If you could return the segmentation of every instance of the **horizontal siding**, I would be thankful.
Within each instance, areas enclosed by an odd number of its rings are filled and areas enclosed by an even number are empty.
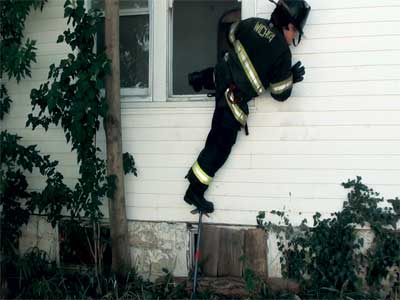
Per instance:
[[[329,38],[345,38],[377,36],[395,36],[399,34],[392,30],[395,27],[399,25],[400,21],[393,21],[386,19],[383,21],[377,22],[371,21],[367,23],[363,22],[357,23],[339,23],[334,26],[331,24],[307,24],[306,31],[306,37],[307,41],[314,39],[321,39],[323,40]]]
[[[393,155],[398,155],[400,147],[400,141],[384,141],[377,143],[373,141],[352,141],[341,143],[334,141],[285,141],[263,142],[260,141],[256,142],[240,142],[240,146],[236,146],[233,153],[242,154],[246,154],[250,153],[254,155],[278,154],[289,155],[294,155],[298,154],[307,155]],[[164,153],[173,154],[198,153],[202,147],[202,143],[196,142],[142,142],[139,144],[128,141],[124,141],[125,146],[125,150],[130,150],[134,153],[142,154],[147,153],[160,154]],[[49,147],[52,145],[49,143]]]
[[[365,182],[386,197],[400,196],[400,34],[400,4],[398,0],[336,0],[308,0],[313,8],[306,30],[306,38],[297,48],[293,48],[293,62],[301,60],[306,68],[305,81],[295,86],[292,97],[284,103],[273,101],[268,95],[258,98],[252,105],[249,120],[250,136],[240,132],[235,146],[226,164],[217,174],[206,196],[215,203],[216,211],[206,222],[230,224],[255,224],[258,210],[288,210],[292,222],[298,223],[304,218],[311,218],[315,211],[320,211],[325,216],[341,208],[347,192],[340,184],[350,178],[362,176]],[[213,108],[212,101],[186,103],[126,103],[122,111],[123,147],[134,155],[139,176],[126,175],[126,195],[128,219],[159,221],[196,221],[197,217],[190,214],[189,207],[181,200],[187,186],[184,176],[202,148],[210,126]],[[76,156],[70,149],[61,130],[52,126],[48,131],[25,128],[26,114],[31,112],[29,93],[47,79],[48,66],[64,58],[68,50],[65,45],[54,43],[65,28],[67,22],[62,17],[63,1],[51,0],[42,13],[36,12],[30,16],[26,28],[26,37],[37,39],[38,55],[32,71],[33,78],[22,80],[19,85],[12,81],[7,84],[14,101],[10,116],[2,123],[3,127],[24,137],[23,144],[37,144],[41,151],[59,162],[59,170],[64,174],[66,183],[72,187],[76,184],[77,173]],[[268,17],[274,6],[265,0],[257,0],[257,16]],[[40,189],[45,183],[36,172],[28,175],[33,189]],[[100,133],[96,143],[105,150],[105,133]],[[106,202],[102,210],[107,213]]]
[[[34,79],[39,81],[45,79],[47,79],[47,75],[49,70],[49,66],[54,63],[55,64],[57,64],[61,59],[65,59],[66,57],[65,53],[63,52],[58,54],[50,55],[52,56],[46,55],[45,55],[39,52],[37,55],[37,63],[32,66],[33,73],[34,72],[38,73],[38,74],[37,78],[35,75]]]
[[[310,2],[314,9],[306,32],[307,38],[293,53],[293,61],[301,60],[306,67],[307,74],[303,83],[296,86],[292,98],[284,103],[273,102],[268,96],[258,100],[249,119],[250,135],[246,138],[241,132],[232,154],[224,167],[216,176],[207,196],[215,202],[216,212],[208,221],[225,223],[254,224],[258,210],[289,209],[292,221],[299,222],[304,217],[310,218],[317,209],[326,216],[331,212],[340,209],[347,193],[340,183],[358,175],[363,176],[364,181],[389,198],[400,194],[400,123],[400,107],[399,103],[400,87],[399,67],[400,55],[400,35],[392,29],[399,25],[399,3],[395,1],[381,1],[377,4],[370,1],[319,1]],[[182,178],[202,147],[209,128],[211,112],[203,108],[195,113],[178,107],[174,110],[140,109],[125,112],[123,123],[124,148],[135,153],[140,177],[128,179],[127,186],[129,213],[133,218],[155,220],[164,219],[171,220],[192,218],[181,198],[187,185]],[[258,1],[258,16],[265,16],[270,10],[260,9],[260,5],[268,7],[265,1]]]
[[[341,126],[287,126],[283,125],[278,127],[259,127],[251,131],[251,135],[244,140],[253,142],[262,141],[340,141],[391,141],[400,139],[400,125],[397,126],[398,130],[392,130],[394,126],[387,125],[377,126],[368,125],[354,126],[349,125]],[[128,140],[134,142],[152,141],[157,142],[202,141],[208,130],[207,128],[151,128],[144,130],[140,128],[127,128],[122,131],[124,140]],[[65,141],[65,136],[57,129],[51,129],[46,132],[43,129],[39,128],[34,131],[30,129],[21,129],[20,133],[28,140],[44,142],[48,140],[57,141]],[[98,143],[105,143],[103,136],[97,139]]]
[[[362,109],[361,113],[365,115],[369,112],[377,112],[365,117],[376,116],[381,111],[395,111],[400,110],[400,101],[398,101],[398,95],[385,95],[384,97],[379,96],[354,96],[332,97],[290,97],[288,101],[282,102],[274,101],[270,98],[257,99],[257,105],[251,107],[251,114],[249,118],[249,122],[253,121],[255,111],[259,113],[313,112],[326,113],[326,115],[333,113],[341,114],[344,113],[349,115],[354,111],[360,112],[360,106]],[[171,109],[156,110],[151,108],[143,109],[123,109],[122,124],[124,128],[155,127],[160,127],[160,124],[170,124],[169,128],[180,128],[197,126],[202,127],[208,127],[211,121],[212,108],[213,104],[210,100],[203,102],[199,102],[192,108],[183,109],[179,106],[185,104],[192,104],[183,102],[178,104],[173,102]],[[31,107],[26,104],[31,102],[27,94],[13,94],[14,104],[11,106],[13,119],[21,119],[18,121],[12,121],[22,127],[24,123],[22,119],[26,119],[26,114],[31,112]],[[193,120],[192,122],[182,115],[189,114],[194,117],[200,115],[199,118]],[[146,116],[155,114],[159,117],[155,120],[151,120]],[[203,104],[207,106],[199,108],[199,104]],[[366,118],[364,124],[370,124]],[[358,114],[353,113],[353,117],[358,117]],[[137,103],[144,105],[153,103]]]
[[[245,183],[254,184],[263,183],[283,184],[287,183],[292,184],[331,184],[336,185],[343,181],[356,175],[359,170],[354,168],[342,170],[332,169],[328,170],[324,169],[292,168],[278,168],[280,169],[264,168],[261,166],[255,166],[250,162],[247,168],[236,168],[229,163],[218,174],[214,179],[214,182],[223,183]],[[154,181],[161,182],[180,182],[182,178],[186,175],[187,170],[186,166],[182,167],[143,167],[138,163],[140,177],[127,176],[127,181],[135,184],[138,182],[150,182]],[[397,185],[400,174],[399,170],[389,168],[379,170],[363,169],[363,176],[367,178],[373,185]],[[75,166],[62,166],[60,169],[65,178],[72,180],[76,178],[78,174]],[[37,176],[39,172],[34,172],[31,176]],[[131,189],[135,192],[135,187]],[[149,191],[154,192],[154,190]]]
[[[35,18],[32,14],[29,18],[25,31],[27,36],[32,33],[37,34],[40,32],[46,32],[50,30],[53,31],[59,31],[61,35],[61,33],[66,29],[66,19],[62,18],[49,18],[51,19],[42,18],[39,16]],[[42,43],[42,39],[47,39],[46,37],[40,36],[39,43]],[[57,0],[53,0],[61,3],[62,1]],[[49,8],[45,7],[44,12]],[[63,12],[63,8],[58,8]]]
[[[349,26],[355,23],[369,23],[373,22],[377,23],[384,22],[394,22],[398,21],[398,17],[397,12],[400,7],[398,4],[394,6],[366,7],[343,9],[338,8],[336,9],[313,9],[307,22],[307,26],[312,26],[330,24],[330,25],[341,24],[349,24]],[[258,16],[268,18],[270,16],[269,12],[258,12]],[[319,0],[314,1],[308,1],[313,8],[315,2]],[[341,3],[345,1],[338,1]]]
[[[399,43],[400,39],[400,35],[388,35],[386,36],[373,36],[351,37],[342,37],[318,39],[307,39],[305,43],[299,47],[295,53],[298,54],[329,53],[336,52],[359,52],[357,51],[366,52],[371,51],[394,50],[400,50]]]
[[[306,0],[312,7],[313,11],[326,10],[334,10],[338,9],[340,10],[353,9],[366,8],[389,7],[394,7],[399,6],[398,0],[382,0],[378,1],[362,0],[354,0],[350,1],[342,0],[335,1],[327,0]],[[273,5],[269,3],[262,0],[257,0],[257,11],[260,12],[272,10]]]
[[[362,81],[356,80],[352,81],[348,80],[342,80],[323,82],[306,82],[302,83],[302,89],[295,89],[293,92],[293,96],[298,97],[310,97],[351,96],[376,95],[374,96],[383,95],[398,95],[400,92],[400,79],[395,80],[391,79],[389,80],[370,80]],[[18,92],[19,93],[29,94],[32,88],[38,88],[42,82],[32,80],[26,83]],[[14,83],[10,83],[11,87]]]
[[[299,54],[295,52],[292,57],[293,61],[301,60],[307,68],[324,68],[328,67],[333,70],[336,67],[354,67],[371,66],[396,65],[400,56],[400,50],[382,50],[366,51],[360,48],[358,51],[350,52],[340,52],[318,53],[305,53]],[[325,76],[329,76],[329,72],[325,72]],[[358,79],[355,76],[353,80]]]
[[[227,163],[230,169],[243,169],[250,168],[280,170],[282,169],[293,170],[301,169],[306,170],[350,170],[355,171],[368,170],[372,171],[377,170],[397,170],[400,162],[400,156],[365,156],[361,157],[348,155],[335,156],[331,155],[315,155],[311,156],[289,155],[268,155],[236,154],[232,154]],[[136,154],[135,156],[140,173],[146,168],[185,168],[193,162],[193,154],[181,154],[177,155],[173,154]]]
[[[370,87],[369,89],[373,89],[371,83],[382,81],[388,82],[393,81],[398,82],[400,79],[400,62],[399,64],[385,65],[362,66],[346,67],[307,67],[307,71],[311,74],[305,78],[304,83],[309,84],[324,83],[329,84],[333,84],[337,83],[344,88],[345,84],[351,82],[351,83],[358,82],[362,85],[365,81]],[[30,90],[33,88],[38,88],[43,81],[47,79],[48,73],[48,69],[40,69],[35,71],[35,80],[30,80],[26,79],[21,82],[23,85],[23,90]],[[13,81],[8,84],[10,89],[16,89],[18,82]],[[398,92],[398,88],[393,91]]]

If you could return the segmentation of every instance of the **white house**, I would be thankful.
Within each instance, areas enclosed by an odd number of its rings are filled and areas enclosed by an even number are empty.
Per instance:
[[[276,102],[267,94],[251,102],[249,121],[249,137],[242,131],[226,164],[217,174],[206,196],[214,202],[216,211],[204,222],[227,226],[255,226],[258,211],[286,210],[295,224],[319,211],[324,215],[341,209],[347,193],[340,183],[361,175],[364,182],[386,197],[400,196],[400,0],[309,0],[312,9],[305,31],[306,37],[298,47],[293,49],[293,62],[302,61],[307,70],[304,82],[295,85],[291,98],[284,103]],[[163,266],[172,269],[176,275],[187,276],[192,233],[187,224],[198,221],[182,198],[188,183],[184,177],[203,146],[209,129],[214,105],[213,98],[191,92],[187,83],[187,73],[215,64],[218,54],[218,22],[224,14],[233,9],[240,9],[242,17],[268,17],[274,5],[266,0],[129,0],[121,4],[122,76],[121,80],[123,148],[134,155],[139,176],[126,176],[127,216],[130,222],[132,254],[143,272],[159,272]],[[46,80],[49,65],[63,59],[70,49],[55,42],[66,26],[62,0],[49,0],[42,12],[36,11],[28,17],[25,36],[37,40],[37,63],[33,65],[32,78],[24,80],[18,85],[13,80],[7,84],[13,102],[10,114],[3,123],[3,127],[24,137],[24,144],[38,144],[41,151],[60,161],[60,170],[72,187],[77,177],[76,159],[59,128],[52,128],[47,132],[25,128],[26,116],[31,110],[29,96],[30,90]],[[49,236],[32,226],[25,231],[26,242],[21,248],[37,243],[50,250],[57,259],[57,230],[49,230],[52,242],[48,243]],[[279,260],[274,241],[270,236],[268,254],[270,276],[279,275]],[[30,176],[33,189],[43,184],[38,177]],[[105,138],[102,132],[98,139],[99,145],[105,148]],[[48,227],[42,219],[36,218],[41,227]],[[28,239],[33,234],[43,240]],[[87,5],[101,5],[99,0]],[[103,208],[107,216],[107,202]]]

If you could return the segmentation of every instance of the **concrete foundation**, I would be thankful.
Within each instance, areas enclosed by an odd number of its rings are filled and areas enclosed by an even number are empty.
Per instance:
[[[153,280],[165,274],[164,270],[168,270],[176,277],[188,277],[190,261],[190,247],[193,247],[193,236],[191,240],[192,233],[186,223],[149,222],[137,221],[130,221],[128,224],[129,241],[131,249],[131,256],[132,262],[138,273],[146,279]],[[19,249],[21,254],[25,253],[29,248],[34,247],[44,250],[49,254],[50,259],[59,262],[59,257],[58,228],[52,228],[44,217],[36,216],[32,216],[28,225],[22,227],[22,235],[20,240]],[[274,233],[269,233],[267,245],[268,252],[267,256],[268,274],[271,278],[281,277],[280,260],[280,253],[276,245],[277,240]],[[370,229],[360,229],[358,235],[364,239],[363,253],[372,246],[373,235]],[[391,287],[396,279],[389,276],[385,282],[385,290]],[[399,270],[393,270],[391,274],[396,275]],[[236,227],[233,226],[226,226],[232,229]]]
[[[129,236],[129,242],[131,246],[131,254],[132,262],[139,273],[146,278],[154,279],[164,274],[163,269],[165,269],[177,276],[187,276],[188,272],[189,241],[190,234],[186,223],[167,223],[130,221],[128,226]],[[19,243],[19,249],[21,256],[32,247],[36,247],[47,252],[49,256],[50,260],[59,262],[59,252],[58,227],[53,228],[44,217],[38,216],[31,216],[29,223],[21,228],[22,234]]]
[[[59,262],[59,254],[58,231],[58,227],[53,228],[50,223],[47,222],[45,217],[34,215],[30,217],[30,219],[27,225],[22,226],[21,230],[22,234],[19,243],[19,250],[21,255],[28,251],[31,247],[36,247],[47,252],[50,260]]]
[[[128,228],[130,239],[132,261],[140,274],[147,278],[154,279],[164,274],[163,269],[173,272],[173,276],[187,276],[188,272],[189,239],[190,235],[186,223],[173,223],[139,222],[129,222]]]

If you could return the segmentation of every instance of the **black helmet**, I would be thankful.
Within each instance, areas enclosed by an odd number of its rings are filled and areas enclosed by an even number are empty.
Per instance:
[[[303,30],[309,14],[311,9],[310,5],[304,0],[279,0],[277,3],[273,0],[268,1],[275,3],[278,9],[284,9],[287,13],[290,21],[296,28],[299,32],[301,37],[303,34]]]

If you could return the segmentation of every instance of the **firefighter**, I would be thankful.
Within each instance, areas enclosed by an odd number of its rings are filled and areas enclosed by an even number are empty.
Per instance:
[[[189,180],[189,186],[185,194],[184,199],[188,204],[195,205],[197,209],[205,213],[210,213],[214,211],[214,204],[204,198],[204,194],[211,183],[216,172],[226,161],[236,140],[238,131],[243,128],[247,131],[248,101],[262,94],[268,87],[272,97],[278,101],[285,101],[291,94],[293,84],[302,81],[306,71],[299,61],[292,67],[290,44],[296,45],[300,42],[305,24],[311,8],[305,0],[278,0],[269,20],[260,18],[251,18],[232,24],[228,37],[231,47],[230,51],[226,53],[221,61],[213,68],[209,68],[202,71],[189,74],[189,82],[196,92],[204,89],[215,90],[215,99],[216,103],[210,131],[203,149],[185,177]]]

